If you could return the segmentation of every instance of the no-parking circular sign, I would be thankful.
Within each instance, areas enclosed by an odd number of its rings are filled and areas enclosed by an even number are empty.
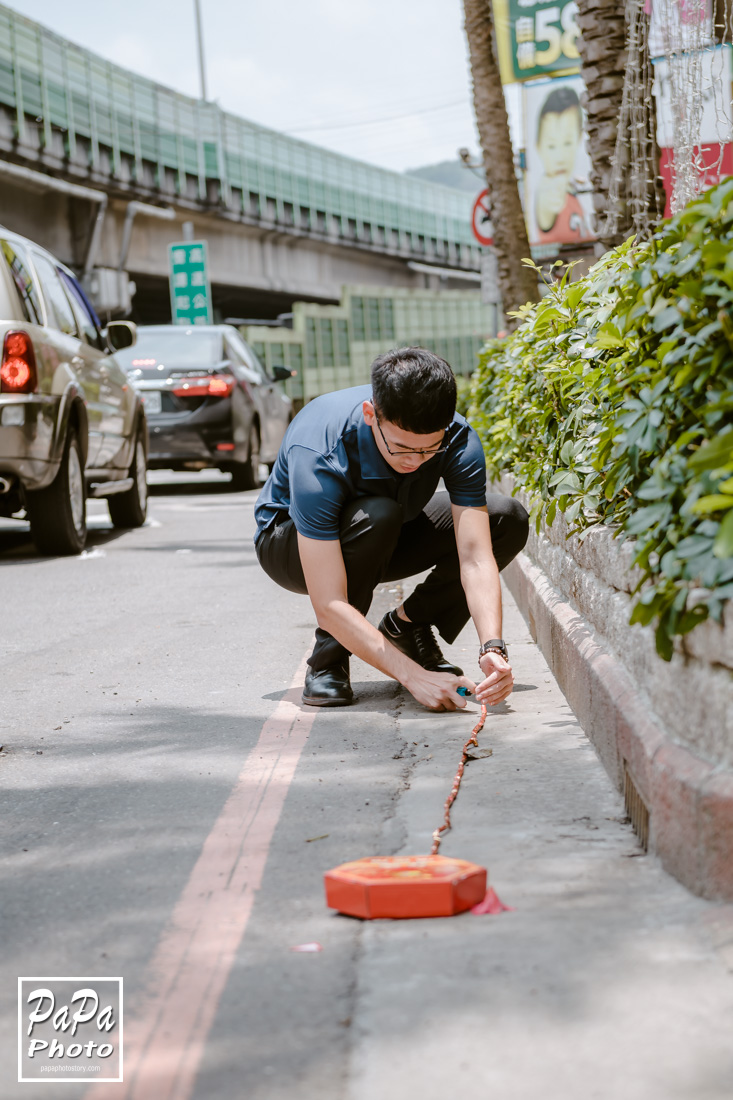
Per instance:
[[[493,246],[493,229],[491,219],[491,210],[488,189],[483,189],[477,197],[474,203],[472,213],[472,231],[479,244],[485,247]]]

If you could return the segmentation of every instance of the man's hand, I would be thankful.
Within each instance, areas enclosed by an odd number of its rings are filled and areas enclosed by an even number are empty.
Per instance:
[[[346,573],[339,541],[317,541],[298,535],[298,544],[306,585],[320,626],[329,632],[349,651],[403,684],[420,703],[435,711],[457,710],[466,706],[466,700],[455,691],[460,686],[465,686],[473,693],[476,685],[466,677],[426,671],[394,646],[355,608],[348,603]]]
[[[489,651],[480,658],[479,664],[486,678],[476,687],[475,696],[479,702],[488,706],[494,706],[508,697],[513,690],[514,680],[511,666],[499,652]]]
[[[403,680],[403,684],[418,702],[433,711],[452,711],[464,708],[467,704],[466,698],[457,694],[457,688],[461,686],[465,687],[474,695],[476,691],[476,685],[467,677],[424,670],[419,665],[414,665],[414,670]]]
[[[461,581],[480,642],[488,638],[500,638],[502,633],[501,592],[499,573],[492,549],[489,518],[486,508],[464,508],[454,505],[453,510],[457,544],[461,565]],[[489,652],[480,659],[480,666],[485,678],[479,683],[475,695],[478,702],[492,707],[509,696],[513,687],[513,677],[510,665],[499,653]]]
[[[477,691],[475,683],[467,677],[427,671],[397,649],[355,608],[348,603],[346,573],[339,541],[317,541],[298,535],[300,556],[307,588],[320,626],[329,632],[349,651],[403,684],[419,703],[434,711],[454,711],[466,707],[466,699],[458,694],[456,689],[462,685],[475,695]],[[482,520],[488,538],[488,523],[485,514]],[[496,587],[498,592],[498,572],[496,572]],[[492,619],[486,626],[495,625]],[[506,694],[511,690],[511,682]]]

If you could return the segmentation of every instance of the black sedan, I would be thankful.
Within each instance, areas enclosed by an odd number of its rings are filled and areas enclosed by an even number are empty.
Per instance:
[[[155,325],[138,327],[136,347],[118,355],[133,385],[143,396],[149,428],[148,468],[182,470],[197,470],[214,467],[231,472],[234,489],[255,489],[260,483],[259,464],[273,465],[292,414],[291,401],[276,384],[292,374],[287,368],[275,368],[275,378],[268,376],[257,357],[235,327],[226,325],[194,326]]]

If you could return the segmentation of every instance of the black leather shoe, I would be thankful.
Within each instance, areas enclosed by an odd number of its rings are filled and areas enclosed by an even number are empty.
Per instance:
[[[320,670],[313,670],[308,666],[305,679],[305,684],[302,700],[304,704],[314,706],[342,706],[351,705],[354,701],[354,697],[350,682],[348,662],[332,665]]]
[[[450,673],[458,676],[463,675],[463,670],[447,661],[442,653],[429,624],[414,624],[406,623],[395,616],[395,612],[389,612],[383,618],[378,627],[379,631],[399,650],[428,671]]]

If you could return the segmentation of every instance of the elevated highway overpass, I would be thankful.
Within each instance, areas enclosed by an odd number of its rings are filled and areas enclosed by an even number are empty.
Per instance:
[[[338,304],[345,283],[385,287],[477,290],[480,253],[470,232],[470,200],[461,192],[368,165],[267,129],[221,110],[217,105],[187,97],[114,65],[0,4],[0,223],[36,239],[85,276],[103,310],[123,312],[128,274],[139,288],[132,309],[140,320],[168,320],[167,244],[186,236],[208,239],[214,302],[219,316],[270,317],[290,309],[295,300]]]

